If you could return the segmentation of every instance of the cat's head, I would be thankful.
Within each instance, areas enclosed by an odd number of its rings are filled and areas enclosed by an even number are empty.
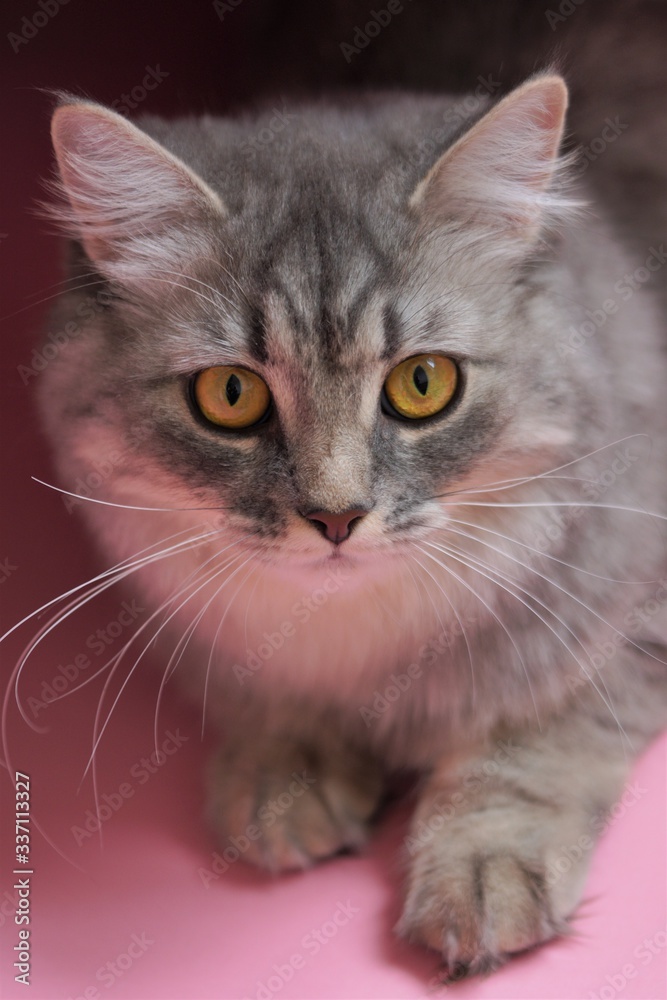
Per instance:
[[[545,237],[568,211],[556,175],[568,92],[559,76],[537,76],[461,128],[449,98],[380,97],[341,107],[325,105],[270,112],[253,120],[146,121],[143,131],[109,110],[86,102],[65,101],[54,114],[53,133],[63,199],[55,213],[74,239],[74,285],[62,315],[80,325],[53,366],[44,394],[47,418],[73,488],[104,462],[94,499],[136,506],[206,510],[199,520],[220,509],[225,531],[269,561],[305,566],[347,556],[350,563],[373,562],[443,524],[442,495],[544,470],[568,454],[581,420],[576,379],[556,352],[564,327],[553,248]]]

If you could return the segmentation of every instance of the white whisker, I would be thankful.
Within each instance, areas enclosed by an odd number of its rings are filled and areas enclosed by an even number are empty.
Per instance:
[[[610,622],[568,589],[549,576],[541,572],[529,564],[482,539],[472,539],[514,562],[556,588],[574,601],[586,611],[595,617],[623,639],[637,648],[645,655],[647,655],[661,663],[665,662],[649,653],[614,626]],[[471,538],[469,534],[455,529],[450,529],[452,533],[456,533]]]
[[[113,567],[101,572],[100,574],[52,599],[34,611],[24,617],[0,637],[0,643],[10,636],[16,630],[31,619],[35,617],[39,617],[42,613],[59,601],[63,600],[80,590],[105,578],[123,568],[127,565],[130,560],[153,548],[162,542],[157,542],[150,545],[140,551],[133,556],[121,561]],[[188,528],[168,537],[172,538],[191,530],[193,528]]]
[[[39,629],[21,655],[13,670],[6,690],[2,708],[3,751],[9,767],[11,756],[7,740],[8,727],[7,722],[11,691],[13,690],[17,706],[23,719],[33,731],[40,733],[48,731],[36,725],[28,718],[18,693],[21,674],[30,656],[41,642],[61,623],[92,600],[139,569],[160,560],[195,547],[219,532],[208,532],[193,539],[187,538],[165,549],[151,552],[158,545],[186,533],[181,531],[147,547],[140,552],[141,558],[130,557],[94,578],[47,603],[44,609],[83,591],[83,595],[70,602]],[[57,696],[54,701],[74,692],[70,690]],[[77,690],[90,681],[92,677],[77,686]],[[110,664],[106,664],[96,675],[102,673]],[[23,621],[35,616],[34,612]],[[187,528],[188,533],[194,529]]]
[[[179,288],[184,290],[206,302],[222,315],[226,316],[230,314],[224,307],[225,302],[235,307],[234,303],[216,290],[217,301],[202,293],[188,285],[165,278],[161,278],[155,274],[154,268],[150,280],[166,284],[172,288]],[[162,273],[171,274],[175,274],[180,277],[186,277],[189,281],[189,276],[166,270]]]
[[[187,577],[189,582],[182,586],[175,597],[171,597],[158,608],[132,637],[119,653],[117,660],[106,681],[101,696],[94,724],[93,746],[90,757],[82,775],[81,782],[85,779],[93,761],[98,747],[110,720],[114,710],[124,690],[151,643],[155,641],[163,629],[182,607],[214,579],[218,572],[222,572],[226,567],[213,569],[211,576],[200,583],[202,572],[205,567],[229,548],[238,543],[237,539],[220,552],[215,553]],[[198,582],[199,584],[196,589],[186,597],[184,601],[164,620],[149,642],[141,652],[121,686],[101,728],[99,728],[101,709],[105,694],[121,661],[122,657],[129,646],[137,637],[163,609],[165,605],[171,603],[186,590]]]
[[[193,620],[186,628],[170,657],[164,672],[157,699],[156,705],[154,731],[154,737],[157,751],[157,734],[159,710],[164,688],[173,675],[180,663],[189,642],[199,623],[210,606],[220,593],[243,568],[254,558],[250,555],[225,578]],[[226,606],[218,631],[242,585],[250,574],[247,574]],[[212,582],[220,575],[230,568],[242,556],[240,555],[228,563],[208,582]]]
[[[452,610],[460,627],[466,648],[470,668],[471,680],[471,691],[472,703],[474,706],[476,691],[474,669],[471,650],[466,630],[458,611],[443,587],[430,572],[412,552],[411,554],[412,558],[430,578],[438,588]],[[438,610],[428,587],[426,589],[439,621],[444,633],[447,634],[449,630],[444,628]]]
[[[250,571],[246,575],[226,607],[212,640],[205,675],[202,705],[202,717],[201,738],[203,741],[205,729],[206,709],[210,676],[214,654],[220,632],[229,611],[240,590],[250,575],[253,569],[258,567],[252,566]],[[256,589],[257,580],[248,599],[248,603],[246,607],[246,617],[245,619],[247,627],[247,616],[250,600]],[[242,569],[250,560],[250,556],[242,565],[239,569]],[[216,597],[220,589],[212,597]],[[245,636],[247,642],[247,628]]]
[[[500,480],[482,485],[474,489],[465,489],[449,492],[440,496],[451,496],[481,494],[507,489],[543,479],[554,479],[585,483],[595,483],[594,480],[582,479],[578,477],[561,477],[554,474],[580,462],[590,458],[612,447],[616,447],[628,441],[638,438],[650,439],[646,433],[636,433],[618,439],[558,466],[544,472],[525,477],[519,477],[512,479]]]
[[[656,512],[648,511],[643,509],[618,505],[594,503],[579,501],[562,501],[510,502],[487,502],[458,500],[454,502],[441,504],[444,506],[468,506],[485,507],[499,509],[512,508],[558,507],[576,507],[618,511],[639,514],[667,521],[667,515],[662,515]]]
[[[204,542],[209,541],[209,534],[198,539],[187,540],[133,564],[130,570],[124,571],[111,580],[99,585],[86,599],[77,603],[73,602],[63,610],[69,612],[65,615],[61,611],[49,621],[32,640],[28,652],[31,653],[43,636],[43,629],[52,624],[50,631],[58,625],[67,617],[82,607],[94,597],[129,577],[131,573],[173,555],[183,554],[193,550]],[[54,703],[72,695],[101,675],[114,661],[115,656],[93,674],[77,685],[58,695],[51,703]],[[35,727],[25,715],[16,690],[16,702],[25,721],[35,732],[45,732],[45,730]]]
[[[124,690],[130,681],[144,654],[169,619],[164,622],[156,634],[144,648],[122,683],[103,724],[100,729],[100,718],[105,695],[126,651],[137,636],[161,611],[166,604],[177,598],[171,598],[168,602],[164,602],[150,617],[146,623],[135,633],[122,649],[110,662],[113,666],[106,680],[98,703],[98,707],[95,715],[93,731],[93,747],[79,784],[79,790],[89,770],[91,770],[93,791],[96,813],[99,819],[99,803],[96,766],[96,753],[101,740]],[[173,615],[195,594],[211,580],[206,580],[200,587],[186,598],[176,610]],[[196,584],[199,567],[188,576],[189,581],[194,575]],[[177,596],[180,596],[187,587],[178,588]],[[100,823],[99,834],[99,839],[102,844],[102,827]],[[217,557],[220,553],[216,553],[208,562]],[[216,570],[211,578],[215,578]]]
[[[476,529],[486,532],[527,549],[541,556],[566,567],[605,582],[633,585],[643,585],[657,583],[655,580],[643,581],[622,580],[603,576],[561,559],[545,551],[539,549],[513,537],[483,525],[455,518],[448,517],[448,524],[457,524]],[[448,530],[446,525],[443,530]]]
[[[11,755],[9,744],[8,712],[12,691],[23,720],[37,732],[44,732],[41,728],[33,725],[26,715],[18,695],[18,684],[22,670],[30,654],[43,638],[58,624],[90,599],[142,566],[159,557],[168,555],[180,547],[192,544],[194,539],[186,539],[166,552],[160,551],[147,556],[156,546],[186,533],[185,531],[180,531],[150,545],[105,571],[49,601],[39,608],[19,621],[0,638],[0,643],[25,623],[61,601],[66,600],[73,595],[84,591],[83,599],[77,599],[66,607],[64,617],[62,612],[46,623],[28,645],[12,670],[3,700],[1,717],[2,721],[2,746],[7,768],[11,770]],[[61,858],[78,870],[84,870],[62,852],[45,831],[37,819],[33,816],[33,822],[46,841]],[[85,594],[88,587],[93,587],[93,594]],[[215,532],[211,532],[196,541],[202,540]],[[187,533],[193,530],[189,527]]]
[[[458,561],[503,590],[522,604],[546,626],[570,654],[579,668],[594,688],[604,704],[608,708],[622,735],[629,739],[622,727],[611,702],[611,698],[604,679],[601,678],[608,701],[602,693],[588,670],[566,641],[540,613],[519,595],[493,577],[498,577],[534,601],[554,618],[574,639],[579,644],[586,655],[590,656],[583,643],[576,634],[559,615],[550,608],[534,593],[507,575],[483,562],[470,554],[452,546],[441,546],[434,543],[427,543]]]
[[[417,546],[423,554],[427,556],[448,573],[470,592],[487,610],[495,619],[508,637],[518,657],[526,678],[537,721],[538,727],[541,731],[542,726],[529,675],[520,651],[513,637],[505,625],[492,608],[476,590],[461,577],[449,566],[442,562],[421,546]],[[431,545],[434,543],[426,543]]]
[[[52,490],[84,501],[122,509],[136,510],[153,512],[196,511],[210,511],[214,510],[219,511],[225,510],[227,508],[217,506],[213,507],[191,507],[181,508],[171,507],[167,508],[163,507],[147,507],[130,505],[107,501],[75,493],[46,482],[34,476],[30,476],[32,480]]]
[[[140,568],[180,551],[185,551],[207,539],[209,534],[193,539],[187,539],[168,548],[145,556],[126,565],[121,564],[112,571],[107,571],[107,579],[98,582],[82,597],[77,598],[69,603],[41,627],[22,652],[12,675],[15,699],[21,715],[25,722],[36,732],[45,732],[46,730],[34,725],[25,713],[18,691],[21,674],[29,658],[37,647],[56,627],[94,598],[127,577]],[[57,598],[51,605],[68,596],[64,594],[64,598]],[[177,535],[184,534],[179,531]]]
[[[252,303],[242,286],[235,276],[218,260],[212,257],[202,255],[201,259],[209,261],[219,268],[228,276],[238,289],[248,305],[252,309],[254,308]]]
[[[95,281],[91,281],[63,290],[61,290],[40,300],[30,303],[10,314],[0,317],[0,322],[10,319],[32,308],[36,308],[51,300],[60,298],[64,295],[87,288],[91,288],[99,284],[106,284],[102,278]],[[74,279],[65,279],[69,281]]]

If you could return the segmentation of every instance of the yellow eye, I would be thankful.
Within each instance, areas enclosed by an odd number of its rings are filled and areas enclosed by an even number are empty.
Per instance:
[[[443,409],[452,399],[455,393],[458,381],[458,371],[454,362],[445,356],[425,354],[412,357],[395,367],[387,378],[384,388],[387,399],[395,411],[402,416],[411,419],[419,419],[435,415]]]
[[[270,406],[270,395],[267,385],[259,376],[244,368],[232,366],[217,366],[202,371],[196,378],[194,384],[194,396],[199,410],[211,423],[230,429],[242,429],[250,427],[262,419]]]

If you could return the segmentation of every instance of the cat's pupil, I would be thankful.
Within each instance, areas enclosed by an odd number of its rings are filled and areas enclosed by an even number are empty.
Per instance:
[[[234,406],[238,400],[241,394],[241,383],[238,377],[233,373],[229,378],[226,385],[226,396],[230,406]]]
[[[429,382],[428,376],[422,366],[418,365],[415,369],[413,375],[413,381],[415,386],[422,396],[425,396],[428,390]]]

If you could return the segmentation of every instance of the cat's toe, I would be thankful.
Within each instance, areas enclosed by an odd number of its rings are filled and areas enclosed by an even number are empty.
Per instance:
[[[318,787],[313,785],[310,795],[296,801],[270,825],[264,825],[262,838],[258,843],[260,848],[262,865],[272,870],[285,870],[307,867],[316,862],[346,849],[359,849],[367,839],[367,820],[373,808],[352,811],[347,808],[335,808],[328,784],[324,779]]]
[[[328,761],[325,766],[294,757],[279,767],[263,767],[247,771],[230,771],[223,758],[214,769],[210,807],[211,817],[223,850],[230,846],[248,861],[273,871],[302,869],[345,849],[358,849],[366,841],[368,823],[378,804],[382,790],[382,776],[370,762],[348,758]]]
[[[538,863],[511,853],[477,853],[467,857],[444,857],[424,859],[413,874],[398,932],[412,941],[427,945],[440,953],[443,961],[443,980],[450,982],[477,974],[487,974],[506,962],[511,955],[541,944],[566,930],[566,921],[555,913],[544,871]]]

